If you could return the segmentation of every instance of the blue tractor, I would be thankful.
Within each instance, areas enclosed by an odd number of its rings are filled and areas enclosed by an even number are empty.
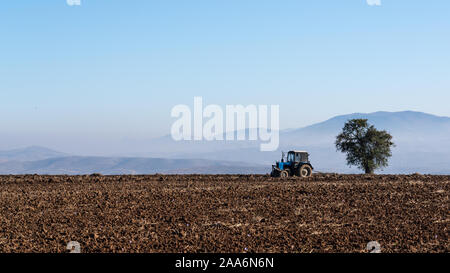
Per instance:
[[[304,151],[289,151],[287,155],[287,161],[284,160],[285,155],[283,151],[282,158],[280,162],[277,161],[275,165],[272,165],[272,169],[271,176],[274,177],[287,177],[291,176],[308,177],[312,176],[313,168],[309,160],[309,156],[308,152]]]

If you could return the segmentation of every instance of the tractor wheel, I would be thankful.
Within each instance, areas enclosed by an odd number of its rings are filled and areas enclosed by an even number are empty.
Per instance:
[[[287,170],[283,170],[282,172],[281,170],[280,177],[286,178],[284,177],[289,177],[289,172]]]
[[[308,165],[302,165],[298,170],[298,176],[301,177],[308,177],[312,176],[312,168]]]

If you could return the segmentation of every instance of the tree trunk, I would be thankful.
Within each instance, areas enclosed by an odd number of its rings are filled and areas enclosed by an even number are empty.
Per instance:
[[[374,174],[374,170],[368,166],[364,166],[365,174]]]

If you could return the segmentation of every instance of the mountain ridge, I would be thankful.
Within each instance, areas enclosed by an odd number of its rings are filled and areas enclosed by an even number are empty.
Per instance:
[[[32,145],[34,146],[26,146],[28,147],[0,151],[0,160],[5,161],[29,161],[45,159],[53,157],[58,157],[68,155],[68,154],[50,149],[42,146]]]
[[[396,146],[393,150],[393,156],[390,160],[390,166],[381,172],[400,173],[420,172],[425,173],[450,173],[450,168],[446,162],[450,162],[450,117],[443,117],[415,111],[407,111],[395,112],[380,111],[371,113],[356,113],[336,116],[322,122],[296,129],[280,130],[280,148],[276,151],[263,153],[259,151],[259,141],[234,141],[228,142],[218,141],[206,142],[174,141],[169,135],[145,144],[146,149],[142,148],[140,156],[80,157],[55,151],[44,147],[32,146],[26,148],[0,152],[0,173],[4,173],[9,169],[19,172],[50,171],[64,170],[68,172],[75,169],[84,173],[95,172],[106,172],[113,173],[119,170],[131,172],[135,171],[148,172],[161,171],[174,172],[181,170],[188,172],[201,172],[207,169],[213,173],[244,171],[252,171],[256,173],[265,173],[270,172],[270,165],[276,160],[280,160],[280,152],[295,149],[309,150],[315,169],[322,172],[335,172],[352,173],[360,171],[346,166],[345,155],[337,152],[334,146],[334,140],[346,121],[353,118],[365,118],[379,130],[386,130],[393,135]],[[183,160],[183,167],[177,168],[172,168],[173,164],[169,160]],[[147,165],[158,165],[158,160],[167,164],[168,168],[158,166],[153,169]],[[65,162],[65,166],[52,163],[57,157],[60,162]],[[30,160],[34,163],[23,163]],[[89,166],[100,166],[96,169]],[[36,156],[31,152],[36,151]]]
[[[188,174],[192,173],[205,174],[217,173],[226,174],[249,173],[253,172],[258,173],[264,173],[265,167],[255,164],[251,164],[243,162],[215,161],[207,161],[203,159],[178,159],[156,158],[122,157],[75,156],[67,156],[34,161],[9,161],[0,163],[0,174],[10,175],[19,174],[40,174],[59,175],[68,174],[75,175],[96,173],[109,174],[146,174],[163,173],[168,174],[177,173]]]

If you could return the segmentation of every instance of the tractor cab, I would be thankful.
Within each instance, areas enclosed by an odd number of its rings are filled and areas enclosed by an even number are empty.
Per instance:
[[[307,152],[303,151],[290,151],[287,158],[288,162],[297,163],[303,162],[304,163],[309,163],[309,155]]]
[[[292,176],[296,175],[302,177],[308,177],[312,175],[313,168],[309,160],[309,156],[308,152],[304,151],[298,151],[294,150],[288,152],[287,157],[285,162],[284,158],[286,153],[282,152],[282,158],[280,162],[277,161],[275,165],[272,166],[272,170],[271,177],[285,177]]]

